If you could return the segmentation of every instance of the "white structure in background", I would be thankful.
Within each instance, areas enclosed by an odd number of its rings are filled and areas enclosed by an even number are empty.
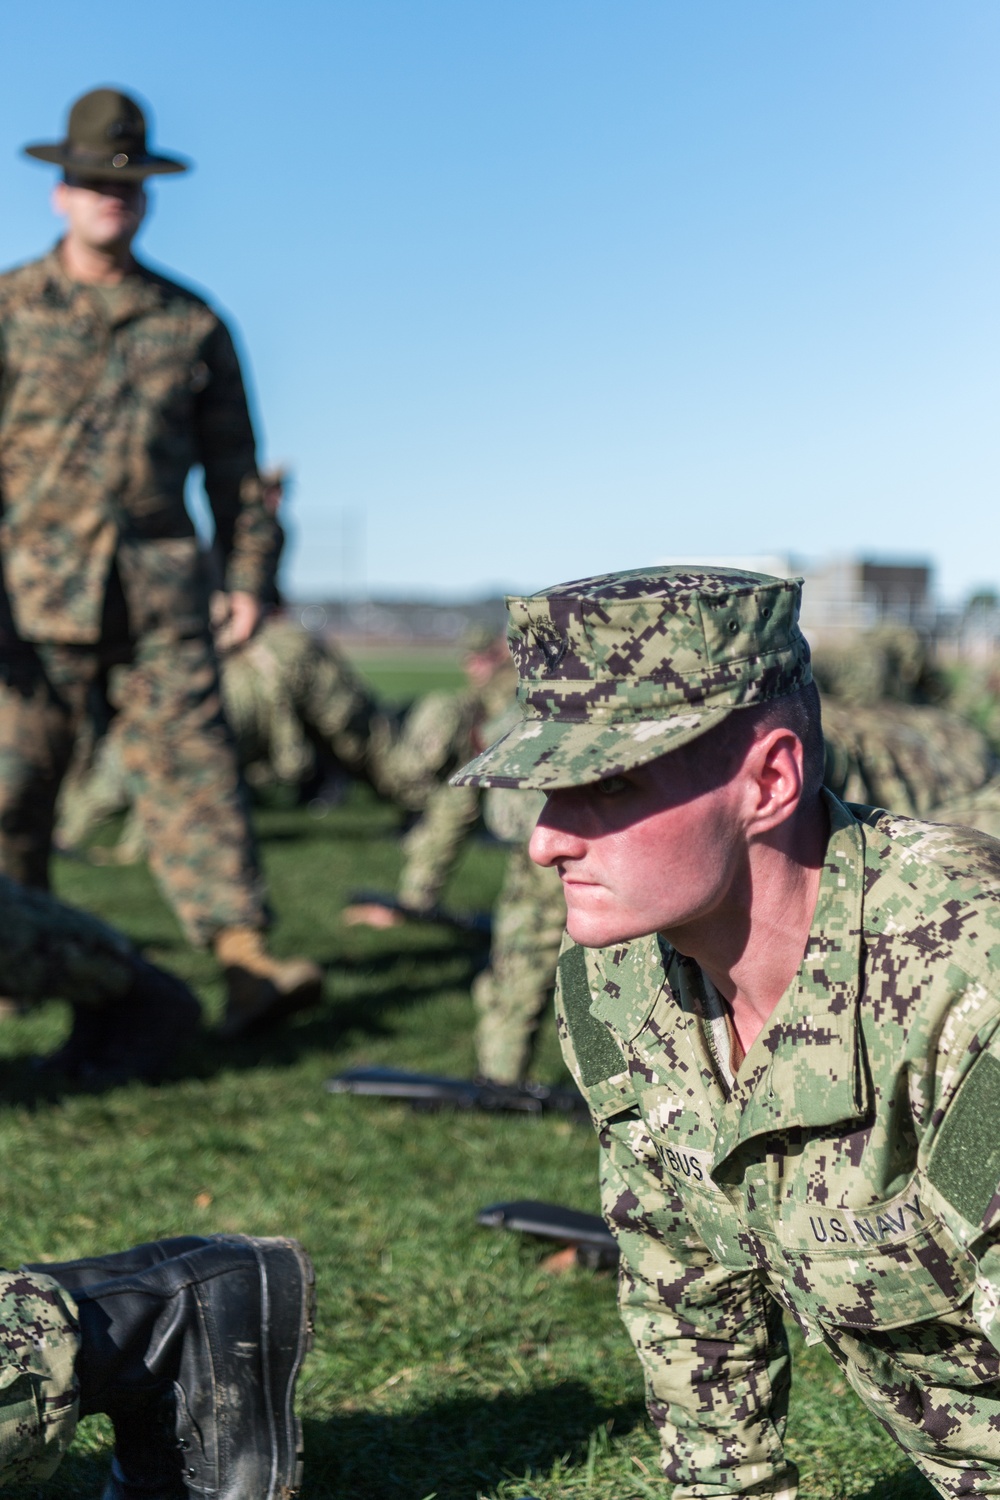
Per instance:
[[[803,597],[802,621],[804,629],[811,640],[829,642],[888,621],[910,625],[923,632],[933,632],[936,622],[936,612],[932,595],[932,568],[924,561],[876,561],[843,557],[807,571]]]
[[[787,555],[728,556],[715,554],[691,554],[660,559],[663,566],[712,566],[741,569],[784,578],[802,576],[804,580],[801,621],[804,632],[813,644],[830,644],[889,619],[931,632],[935,624],[931,566],[923,561],[879,561],[854,558],[835,558],[819,565],[807,566]]]

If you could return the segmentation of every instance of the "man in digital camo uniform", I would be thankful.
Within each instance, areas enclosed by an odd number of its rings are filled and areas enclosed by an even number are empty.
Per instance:
[[[28,154],[64,168],[53,202],[68,224],[64,238],[48,256],[0,276],[0,545],[4,582],[0,612],[0,869],[23,883],[45,888],[56,796],[92,694],[103,692],[109,671],[125,666],[120,741],[155,873],[192,942],[212,946],[228,978],[227,1034],[318,999],[322,974],[306,960],[275,961],[261,940],[268,918],[236,760],[220,704],[217,669],[209,635],[207,581],[183,493],[188,472],[200,462],[226,572],[229,644],[248,638],[258,619],[277,530],[263,502],[240,367],[227,329],[199,297],[135,262],[130,247],[145,214],[147,177],[184,170],[184,162],[149,152],[144,115],[132,99],[114,89],[97,89],[73,104],[65,141],[27,148]]]
[[[565,1055],[587,1099],[599,1134],[604,1212],[621,1245],[620,1309],[645,1369],[649,1413],[662,1434],[664,1471],[677,1497],[794,1496],[797,1477],[782,1448],[791,1374],[781,1312],[832,1353],[861,1399],[944,1496],[1000,1494],[1000,844],[968,829],[936,826],[841,802],[821,789],[822,737],[807,645],[798,627],[799,583],[737,572],[668,569],[600,576],[508,602],[524,720],[459,774],[468,784],[538,788],[549,795],[530,844],[533,858],[560,871],[569,908],[557,1006]]]

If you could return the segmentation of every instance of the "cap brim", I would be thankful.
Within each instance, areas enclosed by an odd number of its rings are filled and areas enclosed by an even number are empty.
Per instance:
[[[97,180],[138,180],[154,175],[164,175],[181,173],[189,170],[191,164],[181,159],[154,155],[146,156],[122,168],[84,163],[69,156],[61,143],[51,145],[41,144],[24,147],[24,155],[59,166],[80,176]]]
[[[643,765],[693,741],[737,710],[727,705],[706,711],[676,714],[668,718],[604,724],[529,716],[450,778],[451,784],[550,791],[558,788],[589,784]]]

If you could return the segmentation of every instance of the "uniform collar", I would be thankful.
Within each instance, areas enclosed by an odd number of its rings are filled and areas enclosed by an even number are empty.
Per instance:
[[[158,278],[141,263],[136,262],[120,284],[112,289],[114,296],[106,300],[88,284],[73,280],[66,272],[57,243],[40,262],[45,278],[47,300],[58,300],[65,307],[79,313],[86,309],[106,325],[117,327],[159,305],[162,299]]]
[[[715,1153],[716,1170],[745,1142],[764,1133],[855,1124],[866,1118],[870,1103],[870,1088],[859,1045],[858,1003],[861,979],[865,851],[864,828],[843,803],[824,790],[830,821],[830,833],[808,942],[799,970],[742,1063],[733,1092],[720,1114]]]

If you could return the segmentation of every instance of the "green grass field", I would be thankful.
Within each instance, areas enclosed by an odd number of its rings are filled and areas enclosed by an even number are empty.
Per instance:
[[[279,918],[273,938],[278,952],[309,952],[329,971],[325,1007],[267,1039],[224,1049],[206,1040],[189,1055],[181,1078],[164,1086],[47,1098],[33,1093],[25,1058],[58,1042],[69,1013],[57,1004],[3,1025],[0,1037],[0,1168],[6,1185],[0,1264],[98,1253],[179,1232],[239,1231],[297,1236],[316,1261],[319,1295],[318,1338],[300,1389],[307,1444],[305,1500],[409,1500],[584,1496],[605,1500],[668,1495],[643,1409],[640,1372],[616,1316],[613,1277],[576,1270],[555,1277],[541,1268],[547,1247],[476,1227],[476,1209],[501,1198],[540,1197],[596,1211],[595,1148],[588,1130],[564,1121],[412,1114],[404,1105],[329,1096],[322,1084],[331,1073],[365,1061],[466,1074],[474,1070],[468,986],[483,950],[441,927],[414,927],[378,934],[342,927],[337,916],[354,887],[391,887],[400,861],[395,816],[360,791],[325,819],[274,806],[259,813],[259,831]],[[932,1493],[864,1412],[826,1356],[795,1344],[796,1382],[788,1445],[803,1471],[802,1494],[814,1500],[912,1500]],[[94,868],[62,860],[57,869],[59,893],[117,922],[196,986],[212,1016],[222,1001],[212,961],[187,947],[144,869]],[[108,1428],[88,1420],[45,1496],[98,1496],[107,1462]],[[500,879],[502,850],[477,842],[468,849],[449,894],[456,908],[488,907]],[[551,1027],[542,1040],[537,1076],[554,1082],[564,1074]],[[373,661],[365,669],[395,694],[405,686],[406,664]],[[416,686],[444,685],[455,676],[447,666]]]

